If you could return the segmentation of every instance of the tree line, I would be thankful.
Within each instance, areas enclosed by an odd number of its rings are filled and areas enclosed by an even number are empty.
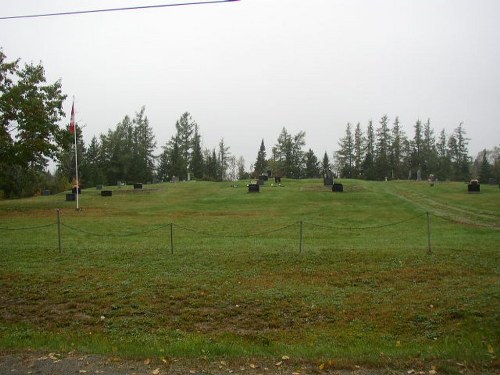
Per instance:
[[[429,122],[416,121],[412,137],[405,136],[397,116],[391,125],[388,116],[383,116],[376,126],[369,120],[366,130],[358,123],[354,128],[349,122],[331,161],[326,150],[320,161],[311,148],[306,149],[305,132],[300,131],[292,135],[284,126],[268,154],[263,138],[256,148],[257,156],[249,171],[245,171],[245,159],[232,154],[223,137],[215,148],[204,148],[199,125],[187,111],[175,122],[175,133],[161,148],[161,152],[157,154],[157,142],[143,106],[133,117],[127,115],[112,129],[93,137],[88,145],[83,141],[82,130],[77,124],[77,149],[79,164],[79,182],[82,187],[90,187],[101,184],[115,184],[119,181],[131,183],[195,179],[218,181],[255,178],[270,171],[275,175],[291,178],[314,178],[332,174],[345,178],[382,179],[418,179],[433,174],[439,179],[462,180],[474,177],[500,179],[500,147],[483,151],[473,160],[468,154],[468,141],[463,124],[459,124],[452,134],[448,135],[443,130],[436,136]],[[44,69],[41,63],[20,65],[19,60],[8,61],[0,48],[0,189],[6,197],[29,196],[46,189],[56,192],[65,190],[76,182],[73,137],[66,126],[58,126],[64,115],[62,107],[67,96],[63,94],[61,80],[51,84],[46,82]],[[55,174],[48,172],[47,167],[50,160],[58,162]]]
[[[444,129],[436,136],[429,119],[424,124],[420,119],[415,122],[413,136],[409,137],[403,132],[398,116],[390,125],[388,116],[384,115],[375,128],[373,121],[369,121],[366,129],[362,129],[359,122],[354,128],[349,122],[345,130],[345,136],[340,139],[336,159],[335,168],[341,176],[349,178],[361,178],[373,180],[388,179],[427,179],[430,174],[441,180],[466,180],[470,178],[470,168],[472,161],[468,151],[468,138],[461,122],[451,135],[446,134]]]

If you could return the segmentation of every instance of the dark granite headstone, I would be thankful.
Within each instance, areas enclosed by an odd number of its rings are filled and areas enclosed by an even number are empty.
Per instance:
[[[110,190],[102,190],[101,192],[101,196],[105,197],[112,196],[112,191]]]
[[[338,183],[334,183],[332,186],[332,192],[343,192],[343,184]]]
[[[260,185],[258,184],[249,184],[248,187],[248,192],[259,192],[260,190]]]
[[[66,201],[75,201],[76,199],[76,194],[72,193],[67,193],[66,196]]]

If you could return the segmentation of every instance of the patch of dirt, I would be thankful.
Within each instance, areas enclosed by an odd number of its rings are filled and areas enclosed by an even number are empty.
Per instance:
[[[355,365],[342,367],[333,361],[318,364],[294,361],[285,356],[274,361],[246,360],[210,360],[206,358],[192,359],[150,358],[130,360],[116,356],[111,357],[74,353],[45,353],[34,351],[22,351],[20,352],[0,352],[0,374],[36,374],[40,375],[73,374],[131,375],[179,375],[183,374],[196,375],[225,375],[229,374],[252,375],[302,375],[306,374],[343,375],[386,375],[399,374],[422,375],[438,375],[442,373],[429,364],[424,364],[418,368],[366,368]],[[460,374],[479,374],[483,375],[496,373],[474,370],[463,365],[458,369]]]

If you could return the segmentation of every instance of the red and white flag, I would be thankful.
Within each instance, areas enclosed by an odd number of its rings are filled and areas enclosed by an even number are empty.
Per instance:
[[[74,101],[72,105],[71,115],[69,131],[72,134],[74,134],[75,130],[75,118],[74,105]]]

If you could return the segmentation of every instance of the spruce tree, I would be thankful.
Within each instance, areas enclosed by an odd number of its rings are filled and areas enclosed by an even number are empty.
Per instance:
[[[260,175],[266,172],[267,164],[266,155],[266,151],[264,143],[264,140],[262,139],[260,147],[258,152],[256,161],[254,167],[254,177],[256,178]]]

